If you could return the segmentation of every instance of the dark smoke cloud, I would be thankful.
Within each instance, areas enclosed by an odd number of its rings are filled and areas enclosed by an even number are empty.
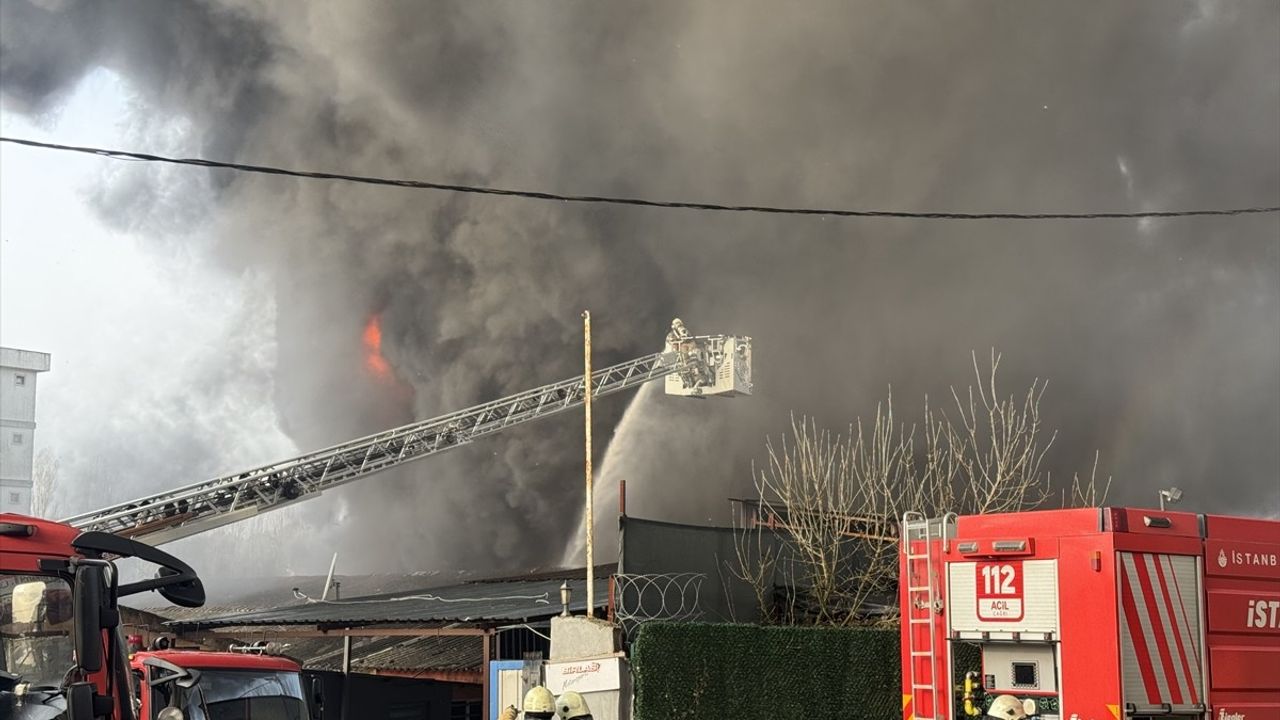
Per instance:
[[[98,201],[104,216],[120,226],[173,238],[175,213],[212,234],[211,258],[232,272],[258,268],[274,279],[278,357],[270,394],[283,427],[300,448],[316,447],[570,375],[578,370],[581,308],[593,309],[599,364],[651,351],[677,311],[699,332],[740,332],[757,338],[757,397],[694,404],[649,393],[616,443],[610,480],[629,479],[633,513],[683,520],[723,519],[724,497],[742,491],[766,434],[781,431],[791,410],[838,426],[869,410],[890,382],[903,403],[968,380],[969,350],[1004,349],[1010,389],[1039,376],[1051,379],[1044,411],[1063,433],[1051,459],[1058,476],[1086,468],[1098,448],[1120,501],[1149,502],[1157,487],[1178,483],[1203,510],[1280,508],[1280,223],[1275,216],[1185,221],[1012,224],[857,221],[580,207],[251,177],[125,169]],[[1280,10],[1273,2],[994,3],[808,3],[779,15],[775,4],[651,3],[635,7],[357,3],[281,7],[274,3],[1,3],[0,72],[6,108],[44,113],[86,72],[101,65],[124,76],[142,100],[136,142],[261,163],[544,189],[783,204],[943,210],[1120,210],[1274,204],[1280,187]],[[567,415],[339,492],[294,512],[280,555],[298,557],[339,545],[355,568],[438,566],[514,567],[555,561],[578,516],[580,420]],[[379,382],[363,369],[361,330],[378,313],[396,381]],[[601,407],[600,438],[622,414],[623,400]]]

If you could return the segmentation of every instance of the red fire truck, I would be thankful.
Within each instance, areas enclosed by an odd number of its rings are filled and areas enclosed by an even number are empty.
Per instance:
[[[101,532],[82,532],[65,524],[12,514],[0,514],[0,718],[19,720],[90,719],[133,720],[134,714],[125,642],[120,630],[117,598],[153,589],[173,603],[196,608],[204,603],[205,591],[195,572],[185,563],[162,551],[136,541]],[[159,573],[151,579],[121,584],[114,560],[133,557],[159,566]]]
[[[936,518],[907,513],[901,523],[900,580],[904,720],[948,720],[983,715],[995,697],[1009,694],[1021,700],[1027,714],[1048,720],[1144,720],[1152,718],[1211,718],[1215,720],[1280,720],[1280,521],[1124,508],[1089,508]]]
[[[267,718],[282,720],[306,720],[310,715],[304,694],[300,663],[282,656],[172,649],[136,652],[130,659],[139,705],[138,717],[144,720],[157,720],[166,717],[160,713],[169,708],[178,708],[186,718]],[[167,717],[180,717],[170,710]]]

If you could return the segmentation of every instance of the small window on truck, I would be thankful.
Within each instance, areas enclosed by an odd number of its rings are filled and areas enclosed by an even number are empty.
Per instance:
[[[1019,688],[1038,688],[1038,664],[1034,662],[1014,662],[1012,665],[1012,686]]]

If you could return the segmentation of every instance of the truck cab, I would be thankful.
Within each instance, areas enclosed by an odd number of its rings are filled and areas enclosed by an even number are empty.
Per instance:
[[[141,720],[306,720],[309,715],[299,663],[287,657],[227,652],[171,649],[137,652],[129,659],[135,685],[138,716]]]
[[[204,589],[195,572],[185,563],[162,551],[136,541],[101,532],[83,532],[63,523],[7,513],[0,515],[0,717],[15,720],[135,720],[131,680],[117,602],[118,598],[154,590],[173,603],[196,608],[204,603]],[[132,556],[160,567],[154,578],[123,584],[114,561]]]

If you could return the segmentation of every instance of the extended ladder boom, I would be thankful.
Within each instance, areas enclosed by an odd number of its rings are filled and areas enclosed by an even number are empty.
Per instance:
[[[228,524],[316,496],[329,489],[411,461],[425,458],[529,421],[578,407],[584,400],[584,381],[579,376],[449,414],[396,428],[287,460],[172,490],[69,518],[63,522],[84,530],[98,530],[141,539],[157,545]],[[749,391],[750,339],[727,336],[701,336],[687,339],[678,351],[655,353],[592,373],[592,397],[607,395],[678,373],[684,380],[682,394],[735,394]],[[722,391],[716,379],[724,365],[749,380],[746,385]],[[724,348],[737,348],[726,355]]]

